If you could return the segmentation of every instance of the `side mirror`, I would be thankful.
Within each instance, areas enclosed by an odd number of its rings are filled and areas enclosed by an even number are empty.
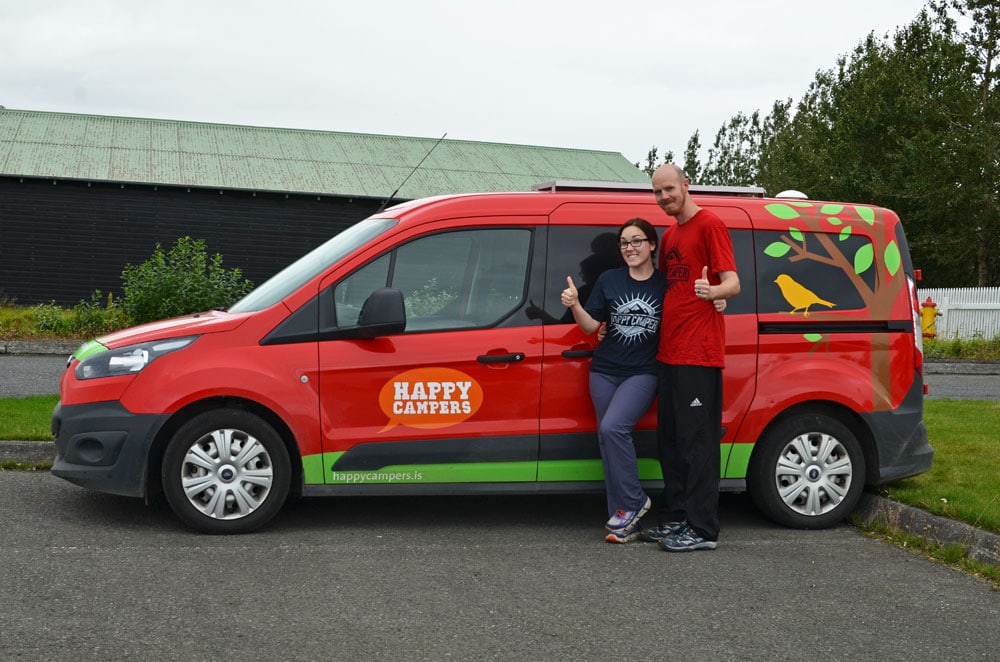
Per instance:
[[[363,306],[358,321],[359,336],[365,338],[374,338],[380,336],[402,333],[406,326],[405,307],[402,293],[398,289],[388,288],[382,288],[375,291],[368,297]]]

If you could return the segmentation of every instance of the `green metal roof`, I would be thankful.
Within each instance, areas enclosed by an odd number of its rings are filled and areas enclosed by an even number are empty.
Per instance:
[[[0,176],[12,176],[235,189],[359,197],[385,198],[401,185],[438,139],[246,126],[121,117],[0,109]],[[612,152],[444,139],[398,191],[397,198],[408,199],[440,194],[489,191],[528,191],[533,184],[553,180],[575,180],[649,183],[648,177],[620,154]]]

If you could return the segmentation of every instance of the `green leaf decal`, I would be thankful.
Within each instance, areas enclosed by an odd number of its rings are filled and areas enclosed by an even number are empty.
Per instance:
[[[872,244],[866,244],[858,249],[854,257],[854,268],[856,273],[860,275],[866,271],[872,266],[874,259],[874,252]]]
[[[802,335],[806,340],[813,343],[818,342],[823,338],[823,334],[810,333]]]
[[[800,241],[804,241],[803,233],[797,228],[791,227],[789,229],[789,233],[794,240]]]
[[[852,228],[849,226],[845,226],[839,234],[839,240],[842,241],[846,240],[852,233]]]
[[[856,206],[855,209],[858,214],[860,218],[870,225],[874,225],[875,217],[874,210],[868,207],[864,207]]]
[[[826,215],[834,215],[838,214],[843,210],[844,206],[839,204],[826,204],[821,207],[820,213]]]
[[[791,248],[789,245],[783,242],[773,242],[764,249],[764,253],[771,257],[778,258],[783,257]]]
[[[897,242],[893,239],[886,248],[884,254],[884,259],[888,272],[891,276],[895,276],[901,265],[901,254]]]
[[[843,222],[841,219],[834,217],[830,217],[826,219],[830,224],[835,226],[839,226],[843,224]]]
[[[790,201],[786,204],[796,207],[803,208],[812,208],[813,204],[808,202],[798,201]]]
[[[783,220],[790,220],[800,218],[799,212],[787,204],[781,203],[772,203],[765,206],[765,209],[774,216]]]

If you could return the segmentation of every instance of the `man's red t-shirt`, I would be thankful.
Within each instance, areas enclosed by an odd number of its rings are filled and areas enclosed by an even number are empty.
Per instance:
[[[725,367],[725,336],[724,315],[716,311],[712,302],[697,298],[694,291],[694,281],[701,277],[703,267],[708,266],[709,281],[713,285],[719,284],[718,272],[736,271],[732,242],[727,229],[719,217],[711,211],[702,208],[684,224],[676,223],[665,231],[659,253],[659,268],[666,274],[667,282],[657,360],[672,365],[692,365],[712,367]]]

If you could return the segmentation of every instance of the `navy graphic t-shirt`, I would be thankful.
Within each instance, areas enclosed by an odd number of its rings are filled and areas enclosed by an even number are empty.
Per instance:
[[[592,371],[615,376],[629,376],[637,374],[656,374],[658,370],[656,355],[658,347],[662,308],[666,285],[665,274],[657,269],[646,281],[635,281],[629,274],[628,266],[605,271],[599,277],[585,305],[586,311],[598,322],[607,322],[607,334],[604,339],[595,349],[591,365]]]

